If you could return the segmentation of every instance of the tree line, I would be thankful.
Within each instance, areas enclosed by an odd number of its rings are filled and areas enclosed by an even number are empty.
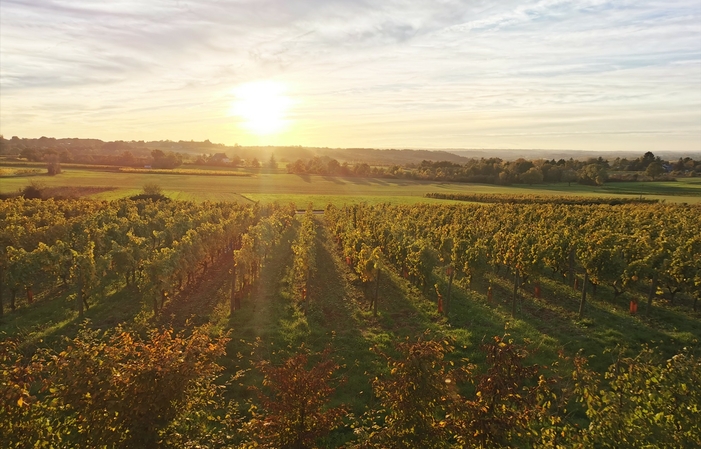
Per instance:
[[[389,166],[372,166],[361,162],[353,164],[343,163],[329,157],[316,157],[306,160],[299,159],[286,165],[288,173],[359,177],[372,177],[510,185],[511,184],[531,184],[573,182],[590,185],[600,185],[607,182],[670,179],[675,175],[694,176],[701,172],[701,161],[696,161],[690,158],[682,159],[673,164],[663,161],[649,152],[632,161],[618,158],[612,162],[601,158],[592,158],[582,161],[573,159],[547,160],[529,160],[522,158],[510,161],[499,158],[489,158],[473,159],[463,164],[454,162],[425,160],[418,164],[393,165]]]
[[[400,150],[386,150],[391,156],[383,158],[383,164],[375,165],[362,157],[376,158],[380,150],[357,149],[359,156],[354,156],[355,162],[340,161],[329,155],[341,154],[351,158],[354,149],[333,151],[319,148],[316,152],[300,147],[266,147],[264,153],[272,152],[269,161],[259,159],[263,148],[228,146],[209,142],[167,141],[123,141],[105,142],[95,139],[59,139],[43,137],[38,139],[21,139],[14,136],[8,140],[0,136],[0,154],[16,155],[29,161],[47,163],[50,174],[59,174],[61,163],[74,163],[137,167],[149,166],[159,169],[173,169],[184,163],[207,166],[242,167],[258,168],[263,167],[277,168],[276,151],[286,160],[309,154],[309,158],[298,158],[287,164],[287,173],[338,176],[375,177],[508,185],[571,182],[592,185],[599,185],[609,182],[668,180],[678,176],[697,176],[701,171],[701,161],[687,157],[667,162],[649,151],[637,158],[618,157],[610,161],[601,157],[582,160],[566,159],[524,159],[506,160],[499,157],[466,159],[449,153],[437,152],[438,157],[452,160],[424,160],[420,162],[391,163],[392,160],[408,160]],[[424,154],[429,152],[404,150],[413,153]]]

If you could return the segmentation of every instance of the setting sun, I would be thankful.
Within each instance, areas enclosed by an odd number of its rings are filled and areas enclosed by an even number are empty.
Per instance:
[[[242,121],[241,126],[249,132],[258,135],[268,135],[280,133],[290,125],[287,115],[291,102],[290,98],[284,95],[284,86],[280,83],[269,81],[259,81],[241,85],[233,90],[235,97],[231,110],[232,115],[240,117]]]

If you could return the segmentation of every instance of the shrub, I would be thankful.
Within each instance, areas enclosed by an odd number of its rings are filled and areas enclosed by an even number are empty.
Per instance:
[[[44,184],[34,181],[30,185],[25,187],[22,191],[22,196],[27,199],[43,199],[43,193],[46,188]]]
[[[162,187],[159,185],[155,183],[146,183],[143,187],[143,193],[146,195],[162,195]]]

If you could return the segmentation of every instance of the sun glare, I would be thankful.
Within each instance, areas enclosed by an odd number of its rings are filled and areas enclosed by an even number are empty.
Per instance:
[[[259,81],[244,84],[234,89],[235,100],[232,106],[231,113],[242,120],[241,126],[249,132],[258,135],[270,135],[282,132],[290,125],[286,115],[291,103],[290,98],[284,95],[284,86],[280,83],[269,81]]]

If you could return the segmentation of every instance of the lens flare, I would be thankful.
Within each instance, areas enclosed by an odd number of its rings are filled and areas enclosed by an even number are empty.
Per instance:
[[[284,95],[285,89],[281,83],[270,81],[258,81],[241,85],[233,90],[235,97],[231,110],[231,114],[240,118],[242,127],[251,133],[261,136],[277,134],[286,130],[290,124],[287,114],[292,102],[290,98]]]

